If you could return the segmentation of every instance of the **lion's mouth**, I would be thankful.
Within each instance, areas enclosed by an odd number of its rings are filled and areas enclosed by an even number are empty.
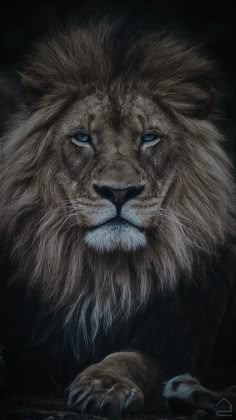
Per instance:
[[[142,227],[138,226],[130,221],[118,215],[102,223],[89,227],[88,230],[90,231],[106,226],[111,228],[115,230],[119,230],[123,228],[125,228],[131,226],[137,229],[142,232],[145,230]]]

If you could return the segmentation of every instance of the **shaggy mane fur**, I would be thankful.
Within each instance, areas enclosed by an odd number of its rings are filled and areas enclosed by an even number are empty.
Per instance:
[[[26,70],[23,76],[25,104],[9,125],[9,129],[3,140],[2,164],[0,184],[0,233],[9,243],[12,260],[18,265],[13,280],[25,279],[31,287],[37,287],[47,300],[52,302],[52,307],[66,307],[66,324],[72,318],[87,332],[87,322],[91,323],[92,333],[91,338],[95,337],[101,324],[107,330],[115,320],[133,315],[136,310],[147,303],[154,290],[174,287],[181,275],[190,279],[194,263],[200,263],[203,255],[215,256],[235,233],[234,195],[231,165],[220,144],[222,139],[212,119],[213,90],[209,83],[210,64],[192,48],[182,42],[163,35],[133,35],[125,36],[123,28],[105,23],[78,29],[73,28],[69,31],[38,47],[33,62]],[[158,232],[152,232],[156,240],[144,250],[131,253],[96,254],[84,244],[80,228],[65,205],[62,191],[55,181],[56,165],[50,154],[50,139],[54,134],[54,124],[61,116],[65,108],[78,97],[82,98],[92,92],[103,91],[115,94],[121,92],[131,92],[136,88],[160,103],[163,108],[182,130],[183,137],[188,139],[182,160],[184,167],[165,202]]]

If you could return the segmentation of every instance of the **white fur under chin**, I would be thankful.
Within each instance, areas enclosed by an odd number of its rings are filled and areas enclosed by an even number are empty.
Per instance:
[[[111,251],[119,249],[126,251],[133,251],[146,245],[146,238],[144,233],[140,231],[136,228],[130,225],[126,224],[118,225],[112,224],[99,227],[87,233],[85,237],[85,240],[89,247],[96,249],[98,251]]]

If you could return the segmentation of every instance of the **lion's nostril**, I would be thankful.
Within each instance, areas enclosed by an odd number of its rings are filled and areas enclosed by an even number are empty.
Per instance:
[[[143,192],[144,186],[131,186],[124,188],[115,188],[110,186],[104,185],[102,186],[94,185],[94,188],[98,195],[99,195],[103,198],[107,199],[113,203],[118,207],[120,207],[126,202],[131,199],[135,198]]]

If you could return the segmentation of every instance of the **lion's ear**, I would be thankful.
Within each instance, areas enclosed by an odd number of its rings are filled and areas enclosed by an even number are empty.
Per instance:
[[[214,89],[211,84],[208,80],[189,80],[175,87],[175,92],[169,92],[169,98],[170,102],[175,109],[182,114],[189,117],[197,118],[202,119],[207,118],[212,111],[214,107],[215,103],[215,94]]]
[[[28,73],[30,72],[26,72],[24,73],[20,73],[21,79],[21,90],[22,94],[23,102],[27,108],[31,109],[35,109],[38,105],[41,99],[48,89],[47,83],[44,79],[39,80],[38,78],[34,77],[35,75]]]
[[[215,81],[215,65],[196,48],[188,45],[185,41],[179,41],[168,36],[157,40],[154,46],[150,47],[149,56],[152,54],[152,75],[156,74],[156,79],[153,78],[151,82],[151,90],[156,93],[158,100],[158,95],[166,107],[170,107],[176,112],[189,117],[202,119],[207,118],[213,109],[215,102],[215,94],[213,86]],[[150,65],[151,59],[146,59],[147,64],[143,72],[147,81],[150,74]]]

